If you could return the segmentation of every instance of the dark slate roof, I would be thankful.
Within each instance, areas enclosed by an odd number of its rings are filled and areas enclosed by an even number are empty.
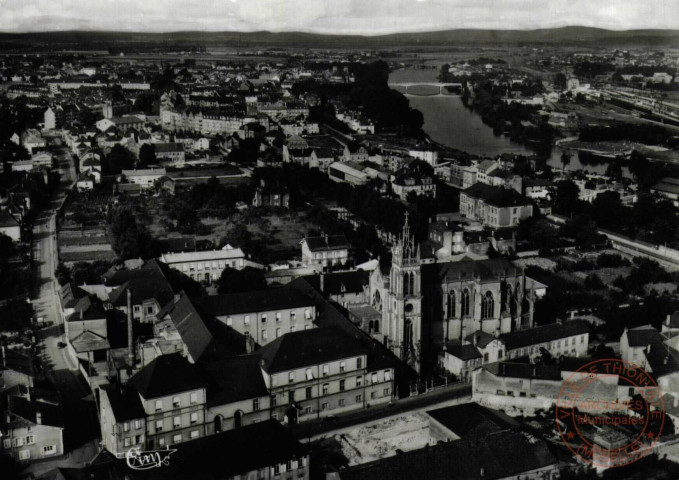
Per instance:
[[[278,420],[271,419],[173,446],[178,450],[172,457],[169,468],[155,469],[156,478],[166,480],[196,478],[196,473],[200,470],[200,477],[209,479],[228,478],[304,457],[308,454],[308,450],[294,438]]]
[[[480,277],[481,281],[490,280],[495,281],[501,278],[505,275],[509,276],[520,275],[520,270],[509,261],[504,259],[479,260],[463,259],[458,261],[423,265],[422,268],[423,280],[428,283],[440,284],[441,282],[446,280],[450,281],[469,280]]]
[[[662,338],[658,330],[650,325],[645,325],[629,329],[627,333],[628,342],[630,347],[645,347],[650,344],[658,343],[662,343]]]
[[[462,191],[468,196],[477,199],[481,199],[487,204],[497,207],[511,207],[516,206],[531,205],[531,201],[514,190],[483,184],[485,183],[477,183]]]
[[[188,362],[179,352],[158,357],[144,367],[131,378],[130,382],[145,399],[156,398],[197,389],[205,388],[205,383],[197,374],[195,367]]]
[[[19,227],[20,225],[18,221],[6,210],[0,210],[0,228],[13,227]]]
[[[674,329],[679,328],[679,311],[675,311],[673,314],[668,316],[669,318],[666,322],[665,324],[669,327]]]
[[[61,289],[61,293],[60,297],[62,302],[62,308],[76,308],[76,307],[81,299],[89,297],[88,296],[87,292],[80,288],[70,283],[66,283]]]
[[[197,362],[202,359],[213,358],[228,354],[245,353],[245,340],[243,336],[231,328],[216,320],[213,316],[199,308],[195,304],[188,296],[182,295],[176,303],[169,305],[159,314],[159,318],[169,317],[181,337],[193,360]]]
[[[500,335],[499,337],[504,343],[508,350],[519,348],[526,346],[553,341],[563,338],[590,332],[590,326],[585,320],[572,320],[561,324],[557,323],[536,327],[531,329],[521,330]]]
[[[361,344],[338,327],[325,327],[287,333],[261,348],[256,352],[264,361],[263,369],[269,373],[274,373],[328,362],[345,358],[367,354],[366,350]]]
[[[464,438],[470,435],[480,436],[504,430],[513,429],[519,427],[519,423],[507,415],[500,411],[487,408],[476,403],[467,403],[458,405],[427,411],[428,415],[436,420],[459,437]]]
[[[145,417],[145,412],[138,393],[136,391],[128,389],[122,392],[114,385],[106,385],[101,387],[107,394],[115,418],[117,422],[126,421]]]
[[[0,372],[4,370],[11,370],[30,376],[34,375],[33,359],[30,357],[19,353],[11,349],[4,347],[4,356],[0,362]]]
[[[200,373],[207,385],[207,406],[217,406],[244,400],[268,396],[268,392],[260,366],[260,357],[256,355],[243,355],[214,361],[202,362],[199,366]]]
[[[309,237],[304,239],[311,251],[316,251],[333,250],[349,248],[350,244],[344,235],[327,235],[329,236]]]
[[[537,365],[524,363],[504,362],[497,362],[488,364],[482,367],[496,376],[505,377],[551,380],[561,380],[561,368],[557,365]]]
[[[240,293],[207,296],[196,299],[196,303],[207,312],[215,316],[220,316],[234,314],[289,309],[315,305],[313,300],[296,289],[286,286],[272,289]]]
[[[359,293],[363,292],[364,286],[368,285],[370,273],[363,270],[341,272],[304,276],[303,278],[319,291],[327,295],[339,295],[343,293]],[[323,287],[321,290],[321,276],[323,281]]]
[[[77,311],[68,317],[66,320],[70,322],[75,321],[102,320],[106,320],[106,315],[102,307],[97,303],[91,303],[83,310]]]
[[[482,357],[477,347],[471,344],[466,344],[452,343],[453,342],[446,344],[446,349],[447,353],[451,355],[464,361]]]
[[[340,475],[342,480],[361,480],[365,479],[406,480],[421,478],[431,480],[493,480],[518,476],[523,473],[557,464],[557,460],[544,441],[520,432],[508,431],[502,431],[480,438],[472,437],[451,442],[441,442],[436,445],[404,453],[342,470]]]
[[[465,339],[468,342],[472,344],[476,343],[477,347],[484,348],[496,338],[494,335],[479,330],[468,335]]]
[[[14,395],[9,394],[6,398],[6,406],[5,410],[11,415],[12,419],[10,425],[26,424],[37,424],[37,413],[40,412],[41,418],[41,424],[56,427],[63,428],[64,423],[62,407],[57,404],[43,402],[35,400],[32,401],[22,396]],[[7,427],[8,425],[4,425],[8,418],[2,418],[0,425]]]
[[[129,280],[110,292],[109,297],[112,304],[117,307],[125,306],[127,303],[127,291],[131,289],[132,295],[132,305],[142,304],[145,300],[156,299],[161,307],[174,300],[174,293],[168,282],[162,277],[153,275],[151,278],[136,278]]]

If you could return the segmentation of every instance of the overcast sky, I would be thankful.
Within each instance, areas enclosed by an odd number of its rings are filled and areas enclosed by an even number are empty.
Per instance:
[[[269,30],[274,31],[307,31],[325,33],[375,34],[455,28],[521,29],[577,25],[615,29],[644,28],[679,28],[679,0],[0,0],[0,31],[14,32],[83,29],[162,32],[182,30],[243,31]]]

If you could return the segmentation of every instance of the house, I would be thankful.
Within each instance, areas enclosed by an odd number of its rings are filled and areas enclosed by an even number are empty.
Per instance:
[[[316,317],[316,310],[315,303],[310,297],[291,287],[286,286],[277,288],[233,294],[227,294],[202,297],[196,300],[196,304],[206,312],[215,317],[225,325],[232,328],[257,344],[263,346],[287,333],[314,328],[314,321]]]
[[[197,374],[197,370],[179,352],[160,356],[145,366],[130,378],[129,385],[137,392],[145,417],[146,424],[145,439],[145,447],[150,450],[158,448],[162,448],[205,436],[205,419],[206,385],[203,379]],[[102,430],[102,438],[113,433]]]
[[[335,235],[333,236],[325,235],[317,237],[307,237],[300,242],[302,249],[302,262],[307,265],[318,264],[325,266],[341,265],[347,263],[349,256],[349,252],[350,244],[344,235]]]
[[[484,407],[476,403],[470,403],[462,404],[440,408],[426,412],[429,418],[429,430],[430,436],[438,441],[444,442],[457,440],[463,438],[480,438],[493,433],[511,430],[518,430],[521,424],[501,411]]]
[[[3,434],[0,447],[0,454],[8,455],[17,462],[26,462],[64,455],[63,431],[64,427],[62,406],[55,392],[42,391],[22,385],[17,385],[3,392],[3,411],[0,420],[0,429]]]
[[[0,358],[0,392],[14,387],[20,385],[30,388],[34,386],[34,377],[35,375],[33,363],[33,359],[14,350],[2,346],[0,349],[1,360]]]
[[[131,388],[114,385],[102,385],[98,391],[99,395],[100,426],[102,434],[102,444],[103,448],[118,458],[124,458],[127,452],[132,448],[144,449],[146,442],[146,414],[140,395]]]
[[[166,172],[165,168],[149,168],[147,169],[122,170],[121,175],[127,182],[135,185],[139,185],[142,189],[146,189],[153,188],[156,181],[161,179],[162,177],[166,176]]]
[[[287,333],[255,352],[262,358],[261,366],[271,397],[271,417],[291,424],[390,402],[394,392],[394,373],[392,367],[368,369],[367,356],[368,352],[362,344],[339,327],[326,327]]]
[[[281,208],[289,208],[290,196],[287,188],[275,185],[267,185],[264,179],[261,179],[260,185],[256,188],[253,200],[252,205],[256,207],[265,206]]]
[[[7,236],[15,242],[21,242],[21,225],[16,219],[7,209],[2,209],[4,210],[0,210],[0,234],[3,234]]]
[[[411,192],[417,195],[424,195],[436,197],[436,185],[432,177],[414,172],[409,172],[401,171],[391,176],[391,184],[393,191],[401,200],[406,201]]]
[[[107,317],[102,308],[97,304],[90,303],[88,308],[70,314],[65,320],[64,325],[68,348],[69,353],[76,363],[79,359],[90,363],[106,360],[106,353],[111,347],[108,340]]]
[[[321,273],[317,275],[310,275],[302,277],[327,299],[346,307],[350,305],[366,304],[370,304],[369,272],[362,270],[326,273]]]
[[[34,129],[27,129],[21,136],[21,143],[31,155],[38,149],[45,148],[47,144],[45,139],[44,139],[39,131]]]
[[[88,191],[94,189],[95,181],[95,176],[89,173],[81,173],[76,182],[76,188],[81,191]]]
[[[165,253],[161,255],[160,260],[169,266],[181,272],[195,280],[210,284],[219,278],[225,268],[232,268],[240,270],[246,267],[246,260],[245,255],[240,248],[234,248],[228,245],[219,250],[202,251],[171,253]]]
[[[531,201],[512,189],[491,186],[483,183],[477,183],[460,192],[460,213],[470,219],[479,221],[488,226],[496,228],[518,226],[520,221],[533,215],[533,205]]]
[[[153,144],[156,158],[159,162],[163,162],[175,164],[183,164],[185,160],[185,154],[184,145],[181,143],[157,143]]]

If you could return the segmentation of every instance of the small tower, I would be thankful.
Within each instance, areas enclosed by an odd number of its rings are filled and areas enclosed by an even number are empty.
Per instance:
[[[390,345],[398,357],[406,361],[419,372],[420,368],[422,331],[421,326],[422,303],[421,286],[421,266],[420,249],[410,231],[409,220],[407,211],[402,232],[398,237],[392,249],[392,266],[390,274],[390,296],[392,301],[389,302],[389,334]]]

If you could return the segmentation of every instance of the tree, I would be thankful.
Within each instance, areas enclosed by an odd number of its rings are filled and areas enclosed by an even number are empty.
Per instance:
[[[219,294],[234,293],[239,293],[258,290],[263,290],[267,288],[267,284],[264,275],[263,271],[251,267],[247,267],[242,270],[230,268],[225,268],[222,273],[218,281],[218,290]]]
[[[563,167],[564,172],[566,171],[566,167],[571,163],[571,154],[568,150],[564,150],[561,155],[560,159]]]
[[[566,90],[567,86],[567,78],[565,74],[561,72],[558,72],[554,77],[554,86],[561,90]]]
[[[118,144],[114,145],[106,159],[105,164],[107,168],[107,174],[119,174],[124,169],[130,169],[134,167],[134,159],[131,152],[121,145]]]
[[[613,178],[620,179],[623,177],[623,172],[621,164],[617,161],[614,161],[608,165],[606,170],[605,175]]]
[[[561,213],[570,214],[574,212],[579,202],[579,187],[571,180],[564,180],[556,183],[555,204],[555,210]]]
[[[145,144],[141,146],[139,153],[139,161],[141,166],[146,167],[150,165],[154,165],[156,162],[155,147],[151,144]]]
[[[650,163],[646,157],[635,150],[630,154],[629,165],[629,169],[632,174],[635,178],[638,183],[642,183],[650,167]]]

